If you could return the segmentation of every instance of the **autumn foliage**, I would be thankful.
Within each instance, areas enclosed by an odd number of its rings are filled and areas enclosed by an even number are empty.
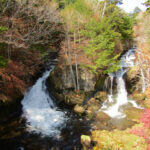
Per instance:
[[[140,121],[142,121],[144,124],[144,126],[150,128],[150,109],[146,109],[148,110],[145,110],[144,114],[141,116]]]
[[[149,145],[148,144],[147,150],[150,150],[150,137],[149,139],[150,135],[150,109],[147,109],[143,114],[140,119],[141,122],[145,124],[141,127],[133,128],[134,129],[130,130],[130,133],[144,138]]]

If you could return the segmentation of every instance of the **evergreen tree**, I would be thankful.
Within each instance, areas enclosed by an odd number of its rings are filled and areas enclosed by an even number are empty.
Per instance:
[[[77,0],[57,0],[55,1],[59,4],[59,8],[63,9],[64,7],[70,4],[75,2]]]
[[[7,61],[3,58],[4,57],[0,55],[0,67],[5,67],[7,63]],[[0,33],[4,31],[8,30],[8,28],[1,26],[0,27]]]
[[[148,11],[150,8],[150,0],[147,0],[144,4],[147,8]]]
[[[91,71],[95,72],[99,69],[103,71],[105,73],[113,72],[119,69],[119,63],[120,63],[118,59],[120,55],[121,54],[115,50],[116,46],[118,41],[119,41],[124,45],[126,40],[132,40],[132,32],[133,34],[132,26],[132,22],[133,24],[132,18],[128,16],[129,15],[125,13],[116,5],[122,2],[121,1],[115,0],[108,0],[100,2],[96,0],[91,1],[87,0],[76,0],[75,2],[69,5],[62,11],[67,25],[71,34],[75,31],[80,30],[81,37],[89,41],[89,44],[83,48],[83,49],[85,53],[89,58],[89,59],[93,61],[93,65],[86,65]],[[104,4],[107,2],[107,5]]]

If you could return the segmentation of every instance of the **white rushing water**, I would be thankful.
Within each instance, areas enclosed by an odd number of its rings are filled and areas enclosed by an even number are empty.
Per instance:
[[[121,61],[121,67],[119,71],[114,73],[109,74],[110,80],[111,80],[111,84],[110,95],[108,95],[108,101],[105,102],[100,110],[108,114],[109,116],[114,117],[121,118],[125,117],[125,114],[120,110],[121,106],[126,105],[129,103],[131,103],[134,107],[138,107],[136,103],[133,101],[128,99],[128,94],[126,89],[125,82],[123,78],[123,75],[126,73],[127,69],[127,68],[135,66],[134,65],[135,54],[135,49],[130,49],[126,54],[122,56]],[[117,94],[115,97],[113,94],[113,79],[116,78],[117,86]]]
[[[146,89],[146,85],[144,73],[142,68],[140,69],[141,71],[142,83],[142,93],[144,93]]]
[[[48,93],[45,83],[49,75],[51,70],[50,71],[46,71],[41,78],[40,77],[37,81],[25,95],[22,101],[23,109],[23,117],[25,117],[27,121],[27,127],[29,131],[37,133],[41,133],[42,135],[49,136],[59,137],[60,132],[59,128],[62,127],[66,119],[65,116],[64,112],[58,111],[57,107],[56,107]]]

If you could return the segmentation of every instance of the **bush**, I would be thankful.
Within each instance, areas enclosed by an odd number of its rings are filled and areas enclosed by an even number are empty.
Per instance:
[[[0,57],[0,67],[6,67],[7,63],[7,62],[1,55]]]
[[[141,115],[140,121],[144,123],[144,126],[150,128],[150,109],[149,109],[145,110],[145,111],[142,116]]]

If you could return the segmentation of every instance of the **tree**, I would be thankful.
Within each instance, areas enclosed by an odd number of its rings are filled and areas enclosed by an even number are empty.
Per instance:
[[[0,33],[4,31],[7,31],[9,29],[7,27],[1,26],[0,27]]]
[[[119,63],[118,59],[120,55],[115,52],[115,46],[117,41],[121,39],[123,41],[121,42],[128,40],[132,40],[132,32],[133,34],[132,25],[132,20],[129,16],[125,14],[118,8],[111,5],[111,6],[107,7],[106,11],[106,15],[101,22],[91,19],[89,23],[86,26],[85,31],[82,33],[90,39],[89,45],[85,48],[85,53],[94,60],[94,65],[88,65],[89,69],[90,67],[95,73],[97,69],[103,70],[106,73],[113,72],[119,69]],[[113,10],[109,11],[109,10],[113,6]]]
[[[147,0],[144,4],[147,8],[148,11],[150,8],[150,0]]]
[[[5,67],[7,63],[7,61],[3,58],[4,57],[0,55],[0,67]],[[4,32],[2,31],[7,31],[9,29],[3,26],[0,26],[0,33]]]
[[[124,3],[122,1],[124,0],[107,0],[108,5],[109,4],[114,4],[115,5],[119,4],[119,5]]]
[[[56,38],[62,34],[61,21],[59,13],[57,4],[53,1],[45,0],[41,1],[33,0],[29,1],[23,0],[8,0],[5,4],[2,11],[1,12],[1,19],[5,14],[8,18],[7,22],[8,26],[8,31],[3,34],[3,39],[1,36],[0,41],[0,42],[4,42],[10,46],[11,47],[29,49],[30,47],[34,47],[36,45],[41,46],[45,45],[49,45],[49,43],[54,44],[53,41],[57,42],[55,38]],[[19,22],[23,24],[23,29],[17,28],[18,24],[15,20],[19,20]],[[8,50],[8,54],[9,60],[11,55],[11,50]],[[2,6],[1,4],[0,7]]]
[[[136,20],[137,15],[141,12],[141,9],[138,7],[136,7],[133,12],[133,13],[128,14],[134,19],[132,19],[135,24],[137,23],[137,18]]]
[[[59,4],[59,8],[63,9],[64,7],[75,2],[77,0],[57,0],[55,1]]]
[[[125,42],[128,40],[132,41],[132,19],[116,5],[121,4],[121,1],[105,0],[106,1],[90,0],[77,0],[73,3],[71,3],[64,8],[61,12],[64,18],[66,29],[68,35],[66,39],[69,40],[69,43],[74,40],[74,44],[69,44],[65,47],[67,47],[65,54],[68,56],[65,58],[69,59],[66,64],[71,66],[70,69],[71,71],[73,67],[77,68],[71,72],[73,83],[77,83],[74,87],[78,89],[78,66],[80,62],[77,62],[78,55],[76,51],[77,46],[75,46],[74,50],[72,45],[77,45],[83,51],[86,56],[91,61],[82,65],[90,69],[88,70],[97,73],[102,70],[105,74],[116,71],[120,68],[120,64],[119,57],[121,52],[116,49],[118,42],[125,46]]]
[[[135,14],[139,14],[137,13],[141,12],[141,10],[138,6],[134,9],[133,13]]]
[[[144,3],[148,8],[150,5],[150,0],[148,0]]]

